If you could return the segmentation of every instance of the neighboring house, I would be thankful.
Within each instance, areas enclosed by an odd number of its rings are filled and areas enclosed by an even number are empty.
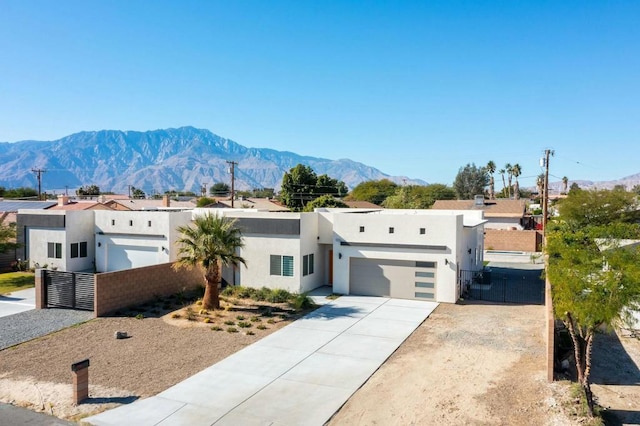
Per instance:
[[[381,209],[382,207],[373,203],[367,201],[341,200],[350,208],[371,209]]]
[[[45,210],[41,211],[20,209],[17,216],[17,242],[22,245],[19,249],[22,259],[28,259],[30,267],[36,268],[46,266],[63,271],[94,271],[94,214],[98,210]]]
[[[96,272],[107,272],[153,265],[175,261],[177,257],[175,243],[180,236],[176,228],[190,223],[192,216],[191,211],[173,211],[96,211],[94,220],[95,244]]]
[[[189,210],[195,208],[196,204],[192,200],[186,201],[182,201],[172,200],[167,194],[160,199],[131,199],[127,198],[109,199],[107,195],[101,198],[103,204],[113,210],[124,211],[157,210]]]
[[[276,200],[268,198],[260,198],[248,197],[249,198],[239,197],[233,201],[233,207],[237,209],[254,209],[259,211],[272,212],[290,212],[289,208],[283,205]],[[207,207],[220,208],[231,208],[231,200],[227,197],[215,197],[216,203]]]
[[[13,200],[6,200],[0,199],[0,217],[4,217],[3,223],[6,225],[15,224],[17,221],[17,212],[22,209],[42,211],[56,205],[56,201],[35,201]],[[11,270],[19,259],[21,260],[25,259],[23,252],[20,248],[7,250],[5,253],[0,253],[0,271]]]
[[[57,204],[48,209],[51,210],[63,210],[67,211],[76,210],[111,210],[109,207],[97,201],[89,200],[74,200],[65,195],[59,195]]]
[[[483,250],[483,211],[457,212],[422,210],[319,209],[311,213],[264,213],[223,209],[197,209],[194,214],[219,214],[236,220],[243,233],[245,247],[239,251],[248,264],[235,270],[225,269],[223,276],[227,283],[256,287],[283,288],[293,292],[305,292],[323,285],[331,285],[335,293],[372,295],[455,303],[459,297],[458,275],[460,270],[482,270]]]
[[[473,200],[437,200],[432,207],[432,210],[480,210],[484,212],[484,217],[487,221],[485,229],[522,230],[528,228],[529,222],[526,216],[526,204],[525,200],[498,199],[492,200],[486,200],[481,196]]]

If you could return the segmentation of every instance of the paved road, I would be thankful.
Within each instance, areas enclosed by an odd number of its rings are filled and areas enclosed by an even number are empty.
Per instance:
[[[35,308],[35,288],[30,288],[25,290],[15,291],[7,295],[0,295],[0,317],[2,317],[30,310]]]
[[[76,424],[44,414],[34,412],[30,410],[2,403],[0,403],[0,425],[15,426],[67,426]]]

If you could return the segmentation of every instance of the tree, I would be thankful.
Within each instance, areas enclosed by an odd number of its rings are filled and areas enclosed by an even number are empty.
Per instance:
[[[280,198],[283,203],[293,211],[302,211],[305,205],[309,202],[322,195],[330,194],[339,196],[346,195],[348,190],[344,182],[332,178],[325,174],[318,177],[311,167],[305,165],[299,164],[287,172],[283,176]]]
[[[568,184],[568,177],[564,176],[563,176],[562,180],[563,188],[562,192],[563,194],[567,194]]]
[[[366,181],[359,184],[352,190],[346,198],[350,200],[361,201],[367,201],[378,205],[382,205],[386,198],[394,194],[398,188],[398,185],[388,179],[381,179],[383,180],[371,181]]]
[[[505,197],[506,195],[506,189],[505,174],[506,170],[503,168],[498,171],[498,173],[500,173],[502,180],[503,184],[503,188],[501,192],[502,193],[502,197]]]
[[[0,197],[9,199],[26,198],[34,198],[38,196],[38,192],[31,188],[23,187],[8,189],[0,186]]]
[[[12,249],[19,247],[15,242],[16,232],[15,223],[9,224],[4,223],[5,218],[0,214],[0,254]]]
[[[549,259],[547,273],[551,286],[555,318],[562,319],[570,334],[573,345],[578,382],[582,388],[591,416],[594,412],[593,395],[590,386],[590,378],[593,342],[597,332],[603,327],[610,328],[631,309],[638,309],[640,305],[640,248],[620,248],[616,234],[619,228],[614,223],[593,228],[590,223],[581,228],[574,228],[567,223],[553,224],[547,235],[546,249]],[[635,235],[640,237],[640,230],[637,225],[624,224],[623,228],[635,227]]]
[[[182,234],[177,242],[179,246],[178,253],[178,259],[173,267],[179,269],[183,267],[190,268],[199,266],[203,273],[205,288],[203,300],[203,309],[220,309],[219,288],[222,278],[222,266],[238,267],[240,263],[246,265],[245,260],[236,252],[244,246],[240,229],[235,226],[235,221],[222,216],[206,214],[196,218],[191,225],[180,226],[177,230]]]
[[[491,200],[495,199],[495,189],[494,174],[496,170],[496,166],[494,162],[490,160],[485,168],[490,177],[489,180],[489,199]]]
[[[520,190],[519,185],[518,178],[521,174],[522,170],[520,164],[516,164],[512,166],[512,174],[515,179],[514,190],[514,198],[519,200],[520,196]]]
[[[145,192],[138,188],[136,188],[133,186],[132,185],[130,190],[131,192],[131,197],[135,199],[144,199],[146,196]]]
[[[568,225],[577,230],[583,227],[591,225],[595,225],[599,226],[617,222],[631,223],[636,222],[640,219],[640,210],[634,193],[623,190],[616,189],[612,190],[592,190],[572,189],[566,198],[559,201],[558,207],[560,215]]]
[[[229,195],[230,193],[230,189],[229,185],[225,183],[219,182],[211,186],[209,190],[209,194],[212,196],[224,197]]]
[[[442,184],[431,184],[424,186],[413,185],[398,187],[394,195],[387,197],[382,204],[384,207],[394,209],[428,209],[434,204],[436,200],[456,199],[456,192],[452,188]]]
[[[100,189],[97,185],[93,184],[92,185],[82,186],[76,190],[76,194],[79,196],[95,196],[100,195]]]
[[[303,211],[308,212],[313,212],[315,208],[347,208],[348,205],[331,195],[327,194],[319,197],[310,202],[306,204]]]
[[[205,207],[212,204],[216,202],[216,200],[212,198],[206,197],[200,197],[197,202],[197,207]]]
[[[508,181],[507,189],[507,193],[506,195],[510,200],[511,196],[512,181],[513,175],[513,167],[510,163],[506,163],[508,164],[505,164],[505,168],[507,175],[507,183]]]
[[[478,168],[475,164],[471,163],[462,168],[460,168],[453,185],[458,198],[464,200],[473,199],[475,195],[484,194],[484,189],[487,185],[489,181],[489,176],[485,168]]]

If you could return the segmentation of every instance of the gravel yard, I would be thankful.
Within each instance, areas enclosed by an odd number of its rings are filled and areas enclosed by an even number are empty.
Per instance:
[[[257,317],[254,310],[221,311],[220,316],[227,316],[207,323],[186,320],[184,308],[177,319],[173,313],[162,312],[162,317],[147,317],[140,319],[133,317],[116,317],[98,318],[16,346],[0,351],[0,401],[27,407],[68,419],[76,419],[128,402],[156,394],[202,370],[291,322],[295,317],[286,318],[276,315],[252,324],[249,332],[242,328],[232,334],[222,321],[241,323],[235,318],[239,315],[248,319]],[[89,358],[90,400],[76,407],[72,403],[71,364]],[[126,331],[129,338],[117,340],[114,336],[116,331]],[[218,324],[221,331],[211,330]]]

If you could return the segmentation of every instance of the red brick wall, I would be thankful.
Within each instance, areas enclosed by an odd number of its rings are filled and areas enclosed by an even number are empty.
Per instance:
[[[98,317],[125,308],[153,300],[155,296],[165,296],[185,290],[191,290],[204,283],[200,268],[174,270],[171,263],[163,264],[127,270],[95,274],[95,283],[94,315]]]
[[[542,239],[542,235],[540,231],[530,230],[512,230],[490,229],[485,228],[484,245],[485,250],[501,250],[518,251],[533,252],[540,251]]]

